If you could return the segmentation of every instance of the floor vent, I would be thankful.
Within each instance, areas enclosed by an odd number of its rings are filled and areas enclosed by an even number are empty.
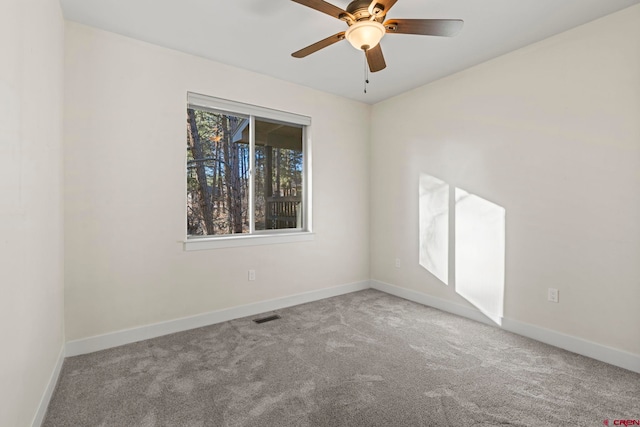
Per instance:
[[[255,319],[253,320],[254,322],[259,324],[275,320],[282,318],[278,315],[271,315],[271,316]]]

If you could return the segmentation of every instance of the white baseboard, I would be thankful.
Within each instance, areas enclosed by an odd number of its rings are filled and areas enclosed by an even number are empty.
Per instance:
[[[511,319],[503,318],[501,329],[542,342],[616,366],[635,372],[640,373],[640,356],[635,354],[596,343],[580,338]],[[415,291],[371,279],[371,288],[428,306],[497,327],[501,327],[489,319],[478,310]]]
[[[370,281],[362,281],[338,286],[250,304],[215,311],[202,314],[139,327],[72,341],[66,343],[66,356],[70,357],[102,350],[174,333],[201,327],[293,306],[370,288]]]
[[[40,427],[44,419],[50,401],[58,381],[65,356],[65,347],[63,344],[46,388],[42,396],[36,413],[31,424],[32,427]]]
[[[526,323],[511,319],[504,318],[502,327],[506,330],[557,347],[601,361],[635,372],[640,373],[640,356],[618,349],[596,343],[580,338]]]

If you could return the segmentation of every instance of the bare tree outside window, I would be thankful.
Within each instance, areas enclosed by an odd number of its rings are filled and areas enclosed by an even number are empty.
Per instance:
[[[211,235],[245,233],[249,232],[248,202],[249,186],[249,143],[242,140],[243,133],[248,134],[249,119],[233,115],[198,110],[189,108],[187,112],[187,230],[189,235]]]

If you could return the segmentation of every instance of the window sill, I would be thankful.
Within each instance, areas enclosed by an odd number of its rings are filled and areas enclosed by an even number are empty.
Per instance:
[[[240,235],[220,237],[202,238],[198,238],[190,239],[184,242],[184,251],[190,251],[203,250],[225,248],[264,245],[268,245],[284,243],[293,243],[297,242],[310,241],[314,240],[314,233],[310,232],[294,232],[289,233],[262,235]]]

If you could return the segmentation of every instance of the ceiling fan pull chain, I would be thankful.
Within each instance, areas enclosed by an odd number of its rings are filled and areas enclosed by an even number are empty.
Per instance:
[[[368,64],[366,56],[366,52],[365,51],[364,62],[364,92],[366,95],[367,91],[367,84],[369,83],[368,74]]]

